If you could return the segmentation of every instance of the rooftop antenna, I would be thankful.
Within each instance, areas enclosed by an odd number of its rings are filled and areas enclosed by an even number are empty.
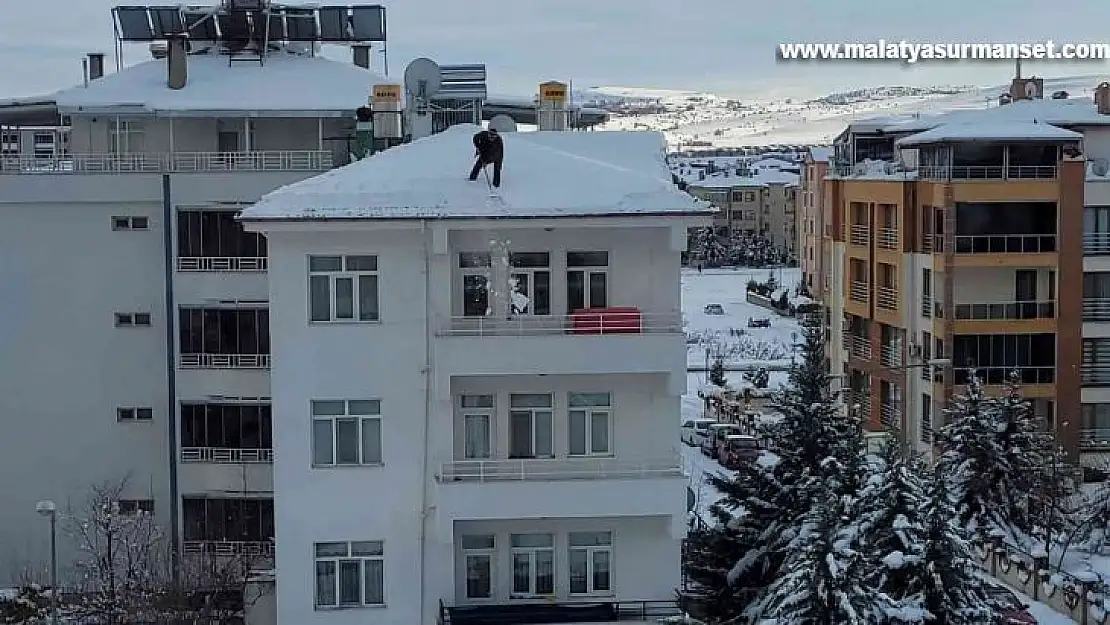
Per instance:
[[[431,135],[433,130],[433,122],[432,117],[429,113],[429,101],[440,91],[443,79],[440,66],[430,59],[422,57],[414,60],[406,67],[404,74],[404,87],[409,96],[406,100],[409,113],[410,133],[413,139],[417,139]]]

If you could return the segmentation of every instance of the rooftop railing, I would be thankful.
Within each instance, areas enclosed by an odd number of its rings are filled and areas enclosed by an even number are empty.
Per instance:
[[[0,174],[67,174],[184,173],[238,171],[304,171],[311,172],[326,171],[333,168],[333,152],[317,150],[295,151],[205,152],[142,153],[124,154],[74,154],[61,157],[44,158],[0,157]]]
[[[1055,302],[1050,300],[1040,301],[1001,302],[991,303],[958,303],[954,305],[954,317],[958,320],[1019,320],[1048,319],[1056,317]],[[1083,307],[1086,312],[1086,299]]]

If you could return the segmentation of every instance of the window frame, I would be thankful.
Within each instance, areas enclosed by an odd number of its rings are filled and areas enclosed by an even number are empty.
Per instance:
[[[568,250],[565,255],[566,305],[568,314],[574,313],[577,309],[571,306],[571,274],[582,274],[581,290],[582,309],[600,308],[609,307],[611,298],[610,288],[611,282],[610,270],[611,256],[609,251],[603,250],[586,251],[582,250]],[[593,287],[592,282],[595,275],[602,275],[603,285],[603,301],[598,305],[593,300]],[[589,259],[588,255],[604,255],[604,264],[599,264],[599,261]],[[572,258],[575,254],[581,257],[581,261],[576,261],[572,265]]]
[[[115,327],[152,327],[152,315],[148,312],[114,312],[114,323]]]
[[[370,541],[330,541],[313,543],[313,576],[314,584],[312,589],[314,610],[325,610],[382,607],[387,605],[386,591],[384,541],[379,539]],[[343,582],[341,570],[343,564],[357,563],[359,582],[359,602],[343,602],[341,596]],[[367,565],[372,562],[381,563],[380,587],[376,589],[380,595],[381,601],[368,601],[367,592]],[[334,578],[332,589],[334,603],[321,603],[321,564],[331,564]],[[329,546],[336,549],[335,553],[321,555],[321,549]],[[356,549],[356,545],[365,545],[365,553],[360,553],[360,549]],[[342,544],[344,555],[338,555],[338,548]]]
[[[613,445],[614,421],[613,417],[612,392],[598,392],[592,393],[572,392],[567,394],[568,448],[568,457],[610,457],[614,455]],[[605,414],[606,428],[605,450],[600,451],[594,449],[594,438],[593,419],[600,414]],[[572,451],[575,447],[574,432],[572,424],[576,414],[581,414],[583,419],[583,435],[582,446],[583,452],[579,453]],[[587,402],[592,398],[605,395],[605,403],[586,403],[575,405],[575,398],[586,398]]]
[[[311,465],[313,469],[330,469],[352,467],[377,467],[384,466],[384,441],[381,399],[326,399],[324,400],[311,400],[309,409],[310,425]],[[339,422],[355,421],[357,426],[357,448],[358,462],[340,462]],[[330,461],[322,462],[317,456],[317,423],[328,423],[330,428]],[[377,422],[377,460],[367,460],[365,444],[367,422]],[[343,404],[343,410],[341,414],[317,412],[325,404],[339,404]],[[358,404],[375,405],[376,412],[363,412],[352,407]]]
[[[613,531],[597,531],[595,532],[568,532],[568,559],[567,566],[568,584],[567,588],[568,594],[573,597],[586,596],[605,596],[614,594],[613,586],[614,576],[614,566]],[[583,552],[586,558],[586,592],[575,592],[572,579],[571,563],[576,552]],[[597,574],[595,558],[596,553],[606,553],[608,566],[606,572],[607,588],[596,588],[595,583]],[[587,534],[605,536],[607,542],[594,544],[575,544],[575,534]]]
[[[463,436],[463,459],[468,460],[488,460],[492,458],[493,451],[496,405],[496,397],[492,394],[478,394],[466,393],[458,396],[458,406]],[[470,454],[469,437],[467,425],[468,417],[485,417],[487,421],[487,434],[485,454],[480,456]],[[467,398],[489,399],[488,405],[476,406],[468,406]]]
[[[511,393],[509,398],[508,415],[509,459],[549,459],[555,457],[554,431],[555,412],[554,407],[554,395],[550,393]],[[513,425],[514,413],[525,413],[529,413],[530,427],[530,455],[522,456],[514,455],[513,444],[515,440],[513,436]],[[537,448],[538,435],[542,430],[538,425],[537,414],[546,414],[548,419],[547,438],[550,449],[543,454],[539,454]],[[514,397],[524,397],[526,396],[546,396],[548,400],[548,406],[513,406]]]
[[[554,596],[556,588],[555,580],[557,564],[555,558],[555,549],[554,534],[547,532],[524,532],[510,534],[510,563],[512,574],[512,580],[510,586],[510,597],[515,598],[530,598]],[[537,555],[542,553],[550,555],[551,569],[550,581],[551,587],[550,592],[540,592],[540,579]],[[529,588],[525,591],[517,591],[517,579],[516,572],[517,556],[528,556],[528,578]],[[517,546],[517,537],[547,537],[548,546]]]
[[[313,324],[348,324],[355,323],[366,324],[381,323],[381,287],[379,254],[312,254],[307,256],[308,294],[308,323]],[[350,280],[351,318],[337,316],[339,302],[337,284],[346,280]],[[327,318],[318,318],[314,287],[315,279],[326,278],[327,289],[326,294],[328,302]],[[373,278],[373,304],[372,317],[363,318],[363,278]],[[313,269],[315,262],[334,261],[338,259],[338,269]],[[372,265],[373,269],[350,268],[364,261]]]
[[[125,407],[117,407],[116,412],[118,422],[152,422],[154,409],[152,407],[138,406],[129,406]]]
[[[460,540],[460,544],[463,557],[463,593],[467,601],[477,602],[495,600],[497,596],[497,543],[495,534],[477,534],[473,535],[463,535]],[[489,581],[489,593],[484,596],[471,595],[469,561],[473,558],[486,558],[487,574]],[[474,547],[467,546],[467,538],[487,539],[488,546]]]
[[[117,231],[142,231],[149,230],[149,218],[145,216],[118,216],[111,216],[112,224],[112,230]]]
[[[119,515],[129,517],[139,516],[140,513],[148,515],[153,515],[155,510],[155,503],[153,499],[121,499],[114,502],[116,511]]]
[[[471,318],[484,317],[492,315],[493,298],[491,291],[492,255],[488,252],[460,252],[457,256],[457,267],[459,271],[459,285],[461,289],[461,316]],[[486,310],[481,314],[471,314],[467,313],[468,297],[467,281],[472,278],[481,278],[485,284]],[[475,262],[465,262],[471,259]]]
[[[552,313],[552,304],[553,284],[551,252],[510,252],[508,261],[508,291],[505,304],[510,317],[549,317]],[[526,311],[517,311],[512,300],[512,294],[519,286],[513,282],[521,275],[527,276],[528,283],[527,290],[522,294],[529,299]],[[547,282],[547,295],[546,310],[542,312],[536,312],[536,275],[545,275]],[[533,255],[544,255],[546,259],[546,265],[527,265],[515,264],[518,260]]]

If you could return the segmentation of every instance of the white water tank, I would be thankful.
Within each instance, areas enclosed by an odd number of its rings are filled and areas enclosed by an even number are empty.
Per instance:
[[[371,106],[373,113],[374,137],[380,139],[399,139],[403,138],[402,121],[402,87],[398,84],[378,84],[373,86],[371,101]]]
[[[569,113],[568,104],[568,84],[556,81],[549,81],[540,84],[537,106],[537,129],[541,131],[558,131],[567,130]]]

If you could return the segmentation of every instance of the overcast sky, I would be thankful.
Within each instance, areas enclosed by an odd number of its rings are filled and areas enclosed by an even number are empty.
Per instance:
[[[1011,78],[1012,63],[933,62],[908,69],[896,62],[842,63],[776,63],[775,54],[779,42],[877,40],[1034,42],[1050,38],[1060,43],[1110,40],[1110,4],[1102,0],[898,0],[887,2],[873,0],[539,0],[383,0],[388,16],[390,71],[397,76],[410,59],[424,55],[446,64],[483,62],[488,66],[490,89],[495,94],[530,95],[542,79],[572,80],[576,89],[594,84],[704,90],[745,97],[761,94],[809,95],[865,86],[904,84],[1000,84]],[[80,56],[91,50],[112,51],[111,6],[122,3],[108,0],[12,0],[0,4],[0,97],[43,93],[81,81]],[[1047,76],[1105,73],[1109,68],[1102,61],[1055,65],[1026,63],[1026,72]],[[149,57],[143,46],[129,46],[124,56],[129,64]],[[327,55],[347,59],[347,50],[331,50]]]

